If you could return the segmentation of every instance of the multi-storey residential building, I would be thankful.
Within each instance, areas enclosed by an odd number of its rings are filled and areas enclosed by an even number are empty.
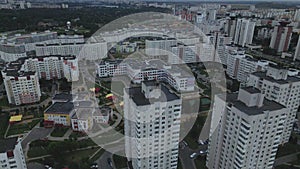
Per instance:
[[[22,65],[20,68],[21,71],[28,72],[37,72],[39,78],[42,78],[47,80],[56,79],[66,78],[69,82],[74,81],[78,81],[79,77],[78,60],[75,56],[47,56],[43,57],[27,58],[22,58],[17,61]]]
[[[296,49],[294,56],[294,62],[296,60],[300,60],[300,36],[299,34],[299,38]]]
[[[70,126],[71,124],[71,117],[73,116],[74,112],[74,104],[71,102],[56,102],[44,111],[44,120],[48,122],[51,121],[55,123],[53,124],[65,126]]]
[[[254,72],[259,71],[265,70],[268,63],[267,61],[259,61],[249,56],[244,54],[244,51],[230,51],[230,54],[228,55],[227,62],[227,67],[226,72],[228,76],[234,79],[236,79],[240,82],[242,83],[246,83],[248,79],[250,74]]]
[[[227,65],[228,56],[232,54],[230,53],[237,53],[239,51],[239,47],[235,45],[226,45],[222,47],[220,47],[224,49],[223,52],[220,52],[219,55],[220,60],[223,65]]]
[[[124,100],[125,131],[126,138],[125,139],[125,150],[127,158],[131,161],[134,169],[146,168],[171,169],[177,169],[179,136],[180,126],[181,108],[182,100],[176,93],[163,84],[160,84],[155,81],[144,81],[140,87],[132,87],[125,89]]]
[[[235,45],[236,44],[239,45],[243,47],[249,44],[252,44],[253,37],[254,35],[254,31],[256,23],[256,22],[246,19],[238,19],[236,25],[235,33],[233,41]]]
[[[22,148],[20,139],[19,139],[16,137],[13,138],[3,139],[0,140],[0,168],[3,169],[27,169],[26,163]]]
[[[8,44],[0,44],[0,58],[7,62],[15,61],[16,60],[20,58],[25,57],[27,56],[26,52],[25,47],[24,45]]]
[[[286,113],[288,110],[282,105],[276,102],[266,99],[262,93],[258,89],[251,87],[241,88],[238,93],[233,93],[225,95],[216,95],[214,104],[209,139],[208,153],[206,166],[210,169],[232,169],[243,168],[252,169],[256,168],[267,169],[272,169],[283,131],[286,118]]]
[[[227,18],[225,23],[224,26],[224,33],[228,35],[230,37],[234,37],[235,33],[237,20],[236,17],[229,17],[231,18]]]
[[[216,61],[221,61],[222,62],[224,58],[220,58],[223,57],[225,54],[225,49],[226,45],[230,45],[232,42],[232,37],[230,37],[226,35],[222,34],[219,32],[215,32],[211,34],[208,34],[207,37],[209,38],[210,42],[213,46],[213,56],[212,54],[213,59],[211,60]],[[219,58],[221,59],[219,60],[215,60]]]
[[[130,58],[122,61],[112,62],[101,62],[98,66],[97,72],[99,77],[105,77],[113,75],[126,75],[130,78],[133,83],[140,83],[145,80],[156,80],[163,81],[167,83],[174,88],[179,91],[193,91],[195,86],[195,79],[192,75],[192,73],[179,66],[181,65],[171,65],[167,64],[160,60],[155,59],[149,60],[144,61],[136,59],[130,59]]]
[[[179,33],[178,37],[177,39],[173,38],[159,38],[150,40],[146,40],[145,45],[145,51],[146,55],[153,56],[166,55],[170,55],[170,54],[172,51],[172,47],[176,46],[179,44],[183,44],[187,46],[195,46],[195,44],[199,44],[200,42],[200,41],[199,37],[195,36],[190,36],[186,35],[186,36],[183,35],[179,36],[180,35]],[[187,38],[188,37],[190,38]]]
[[[272,37],[272,29],[270,28],[265,27],[260,29],[259,28],[257,38],[260,39],[267,39]]]
[[[281,23],[274,28],[272,35],[271,41],[269,47],[276,50],[278,52],[284,52],[288,51],[291,39],[293,29],[292,26],[288,26],[289,22],[284,22],[282,21]]]
[[[146,48],[145,52],[146,54],[151,56],[152,55],[169,55],[169,51],[170,53],[172,50],[172,46],[173,46],[177,45],[178,41],[176,39],[172,38],[166,38],[168,39],[164,39],[146,40],[145,43]]]
[[[39,56],[60,55],[65,56],[70,55],[74,55],[80,57],[78,58],[83,58],[89,60],[95,60],[105,58],[107,53],[107,46],[106,42],[96,42],[92,41],[86,43],[82,42],[62,43],[49,43],[45,44],[45,43],[36,45],[36,55]]]
[[[285,123],[284,130],[281,142],[283,143],[288,142],[293,126],[297,112],[299,107],[300,99],[300,78],[293,76],[288,76],[288,70],[283,69],[274,65],[270,65],[266,72],[256,72],[250,75],[249,80],[247,85],[255,87],[261,90],[267,99],[275,101],[287,107],[288,111],[286,113],[287,118]]]
[[[298,9],[295,11],[294,20],[296,22],[300,22],[300,9]]]
[[[35,50],[35,44],[40,42],[42,41],[46,41],[53,40],[58,38],[57,33],[55,32],[46,31],[46,32],[37,33],[33,33],[26,35],[16,34],[15,36],[9,37],[5,37],[3,41],[2,39],[0,42],[0,53],[1,59],[6,60],[4,61],[8,62],[14,61],[20,58],[25,57],[27,56],[26,52]]]
[[[104,61],[102,60],[97,66],[97,73],[99,77],[110,77],[119,75],[123,75],[127,73],[127,65],[124,63],[121,62],[124,60],[120,60],[121,59],[117,60],[110,60]]]
[[[28,72],[20,71],[20,68],[22,64],[19,62],[11,62],[5,69],[2,73],[4,85],[6,90],[8,101],[11,104],[19,105],[24,104],[34,103],[40,101],[41,94],[38,75],[36,72],[32,72],[30,71]]]
[[[172,53],[169,55],[168,59],[168,63],[171,64],[180,64],[189,63],[193,63],[197,62],[198,58],[197,54],[196,53],[196,47],[194,46],[189,46],[181,44],[177,44],[179,45],[172,46],[171,49]]]
[[[71,82],[78,81],[79,79],[79,72],[78,59],[75,57],[63,57],[63,65],[62,63],[64,77],[68,80],[67,81]]]
[[[101,39],[94,37],[90,38],[86,43],[82,35],[62,35],[58,36],[56,32],[44,31],[46,32],[33,33],[25,35],[18,34],[12,37],[5,37],[4,40],[0,40],[0,57],[8,62],[17,60],[22,57],[26,57],[26,52],[35,51],[37,56],[61,55],[63,56],[72,55],[89,60],[93,60],[100,59],[105,57],[107,52],[107,43]]]

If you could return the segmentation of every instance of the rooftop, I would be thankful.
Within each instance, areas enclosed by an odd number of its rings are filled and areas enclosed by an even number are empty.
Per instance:
[[[53,104],[44,112],[50,114],[52,113],[53,114],[69,114],[74,108],[74,106],[72,102],[57,102]]]
[[[56,94],[53,98],[53,100],[58,100],[69,101],[73,100],[73,95],[72,94],[64,93],[58,93],[60,94]]]
[[[155,99],[156,98],[147,99],[143,93],[142,92],[141,87],[136,87],[126,88],[126,90],[125,90],[127,93],[135,103],[138,106],[150,105],[154,102],[164,102],[176,100],[181,98],[174,92],[170,89],[169,89],[164,85],[162,83],[161,88],[161,92],[163,93],[159,98]]]
[[[295,76],[288,76],[286,80],[277,80],[273,78],[266,75],[266,72],[256,72],[251,75],[253,75],[271,82],[281,84],[285,84],[293,82],[300,82],[300,78],[299,78]]]
[[[233,108],[234,107],[250,116],[252,116],[262,114],[266,111],[274,111],[279,110],[285,108],[284,106],[276,102],[268,100],[269,99],[264,99],[263,106],[259,107],[255,106],[251,107],[249,107],[244,103],[243,102],[238,100],[238,93],[231,93],[226,95],[226,100],[227,104],[231,104]],[[225,96],[224,95],[220,95],[218,96],[224,100]]]
[[[259,93],[260,93],[260,90],[254,87],[253,87],[249,86],[251,87],[247,87],[241,88],[248,92],[252,94]]]
[[[97,111],[94,112],[94,116],[105,116],[109,115],[110,111],[111,113],[111,108],[106,106],[102,107],[101,107],[95,110]]]
[[[10,150],[14,150],[15,146],[17,143],[17,137],[13,137],[15,138],[1,139],[0,140],[0,153],[4,153]]]
[[[85,119],[92,118],[92,116],[94,109],[92,108],[77,108],[75,112],[72,117],[74,120],[74,118],[81,119]]]

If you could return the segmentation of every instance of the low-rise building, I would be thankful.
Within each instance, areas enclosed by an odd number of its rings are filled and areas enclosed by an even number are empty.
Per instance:
[[[111,116],[113,112],[113,110],[109,107],[102,107],[97,109],[96,109],[94,113],[93,114],[93,118],[96,123],[108,123]]]
[[[53,104],[50,107],[45,110],[44,115],[44,120],[47,121],[53,121],[55,125],[70,126],[71,124],[71,117],[73,116],[74,112],[74,104],[71,102],[65,102],[67,103],[61,102],[57,102]]]
[[[185,68],[178,65],[171,65],[157,59],[147,60],[141,60],[129,58],[122,61],[114,62],[101,62],[98,66],[98,76],[103,77],[119,75],[126,75],[130,78],[132,82],[138,84],[145,80],[154,80],[163,81],[167,83],[178,91],[193,91],[195,86],[195,78],[192,73],[187,71]]]
[[[71,120],[71,124],[73,131],[86,132],[92,129],[93,125],[93,117],[94,109],[92,108],[77,108],[72,116]]]

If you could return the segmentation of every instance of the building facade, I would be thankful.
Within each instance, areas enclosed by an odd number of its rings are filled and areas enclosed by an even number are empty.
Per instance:
[[[106,62],[102,62],[98,65],[97,72],[99,77],[116,76],[121,75],[125,75],[129,77],[133,83],[140,83],[145,80],[157,80],[165,82],[179,91],[193,91],[195,86],[195,77],[191,76],[193,74],[185,70],[177,65],[170,65],[160,60],[156,59],[149,60],[143,61],[137,59],[133,59],[129,58],[122,61],[121,60],[117,61],[110,62],[110,61]]]
[[[14,67],[9,67],[11,68],[6,68],[6,70],[2,72],[3,80],[6,91],[9,104],[19,105],[26,104],[35,103],[40,101],[41,94],[38,76],[36,72],[24,72],[16,70]],[[15,64],[13,63],[10,64],[18,67],[18,63]]]
[[[226,73],[230,78],[235,79],[243,84],[245,84],[248,80],[249,77],[251,73],[258,71],[262,71],[266,69],[269,63],[266,61],[260,61],[249,56],[244,54],[244,51],[230,51],[227,60],[227,66]]]
[[[276,52],[284,52],[288,51],[292,35],[293,28],[291,27],[293,26],[288,26],[289,22],[280,22],[280,24],[276,26],[275,27],[273,31],[271,41],[269,47],[276,50]]]
[[[128,160],[132,161],[132,165],[134,169],[146,168],[171,169],[175,169],[177,168],[180,125],[181,109],[182,99],[165,86],[154,81],[146,81],[142,83],[141,87],[132,87],[125,90],[124,99],[125,132],[126,137],[125,142],[125,150]]]
[[[21,144],[21,140],[15,137],[16,138],[1,139],[0,142],[0,168],[3,169],[27,169],[26,163]]]
[[[234,37],[233,42],[238,45],[244,47],[247,45],[252,44],[256,22],[246,19],[237,19],[237,20]]]
[[[210,130],[207,160],[206,166],[211,169],[235,169],[242,168],[253,169],[257,168],[272,169],[282,134],[284,130],[284,125],[286,118],[287,109],[279,103],[265,99],[263,94],[258,89],[251,87],[241,88],[238,93],[223,95],[218,95],[215,99],[213,110],[213,117]]]
[[[57,102],[53,104],[50,107],[45,110],[44,115],[44,120],[46,121],[50,121],[54,122],[55,125],[67,126],[71,126],[71,117],[73,116],[75,109],[74,111],[74,106],[72,102]]]
[[[299,34],[299,38],[296,49],[294,56],[294,62],[296,60],[300,60],[300,36]]]
[[[287,70],[270,65],[267,72],[257,72],[250,75],[249,80],[247,85],[255,87],[259,89],[264,94],[267,99],[275,101],[285,106],[288,110],[286,113],[287,118],[284,126],[284,130],[282,138],[281,143],[285,143],[288,142],[290,137],[298,110],[300,102],[300,78],[293,76],[288,76],[288,70]]]

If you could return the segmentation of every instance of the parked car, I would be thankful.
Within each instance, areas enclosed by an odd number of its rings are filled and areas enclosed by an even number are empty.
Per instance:
[[[192,153],[190,156],[191,159],[195,158],[197,154],[198,153]]]
[[[199,140],[198,143],[200,145],[207,145],[209,140],[204,140],[206,141],[202,140]]]
[[[98,164],[96,163],[92,163],[94,164],[91,164],[90,168],[93,169],[98,169]]]
[[[204,155],[208,153],[208,150],[202,150],[198,153],[200,153],[200,155]]]

